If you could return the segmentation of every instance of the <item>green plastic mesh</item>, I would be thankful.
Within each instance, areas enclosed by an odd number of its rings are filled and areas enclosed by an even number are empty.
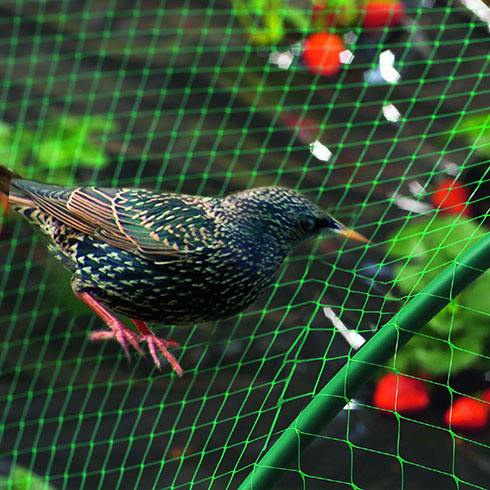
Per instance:
[[[369,246],[323,237],[299,248],[286,262],[269,289],[252,307],[228,320],[186,327],[160,327],[159,334],[175,338],[183,347],[174,351],[186,373],[180,380],[166,364],[161,372],[135,354],[129,364],[116,342],[89,343],[87,333],[104,325],[72,296],[68,274],[49,255],[40,237],[23,221],[10,214],[0,238],[0,480],[2,488],[43,488],[236,489],[280,434],[357,349],[342,336],[339,322],[366,340],[445,267],[488,232],[490,134],[489,5],[480,1],[405,1],[407,16],[401,26],[369,31],[354,23],[337,29],[347,46],[339,73],[329,77],[310,72],[301,59],[301,43],[312,30],[299,20],[309,20],[313,3],[299,0],[281,1],[28,0],[0,4],[0,162],[29,178],[53,183],[138,186],[199,195],[217,195],[261,185],[283,185],[299,190],[332,214],[373,241]],[[478,400],[489,379],[490,314],[488,273],[467,289],[393,357],[381,374],[394,370],[426,381],[432,403],[417,413],[387,413],[374,407],[375,379],[329,425],[279,482],[278,488],[333,489],[487,488],[490,477],[489,428],[471,432],[447,426],[443,413],[462,395]],[[464,194],[441,200],[441,186],[449,181]]]

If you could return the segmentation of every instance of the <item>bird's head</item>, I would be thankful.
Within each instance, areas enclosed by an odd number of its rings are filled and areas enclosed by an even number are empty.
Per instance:
[[[253,228],[254,233],[272,241],[283,249],[290,250],[303,243],[325,232],[332,232],[353,240],[368,242],[362,235],[346,227],[298,192],[291,189],[279,187],[260,187],[231,194],[225,200],[238,211],[239,220],[243,219]]]

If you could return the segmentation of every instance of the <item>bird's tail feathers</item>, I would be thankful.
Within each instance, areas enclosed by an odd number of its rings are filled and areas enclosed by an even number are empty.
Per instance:
[[[10,170],[3,166],[0,166],[0,233],[2,232],[7,213],[10,189],[10,184],[13,174]]]
[[[10,182],[13,176],[13,172],[11,171],[7,168],[1,165],[0,166],[0,192],[2,195],[6,195],[8,199],[8,197],[10,190]]]
[[[21,179],[22,177],[8,169],[8,168],[0,164],[0,234],[2,231],[2,229],[5,222],[8,209],[11,181],[18,178]]]

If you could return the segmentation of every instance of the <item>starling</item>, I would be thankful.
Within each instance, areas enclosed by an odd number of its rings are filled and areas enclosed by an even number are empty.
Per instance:
[[[287,256],[300,244],[326,231],[331,231],[352,239],[367,242],[361,235],[347,228],[295,190],[278,187],[262,187],[233,193],[223,197],[205,197],[157,192],[139,188],[69,187],[44,184],[19,178],[4,167],[0,167],[0,192],[7,196],[10,181],[9,205],[48,237],[50,250],[72,274],[71,283],[74,294],[91,308],[107,325],[108,329],[91,333],[90,340],[117,339],[129,358],[129,344],[144,356],[140,343],[146,342],[155,365],[160,368],[158,352],[162,353],[179,376],[184,373],[168,347],[178,347],[177,341],[156,337],[146,323],[185,325],[229,317],[247,308],[272,281],[274,274]],[[126,327],[112,312],[129,317],[137,328],[138,333]]]

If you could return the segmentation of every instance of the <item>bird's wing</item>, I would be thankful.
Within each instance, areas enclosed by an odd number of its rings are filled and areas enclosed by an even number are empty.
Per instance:
[[[93,236],[118,248],[142,255],[156,261],[180,260],[189,253],[206,248],[217,248],[222,243],[216,239],[215,230],[216,223],[196,197],[152,192],[144,189],[134,189],[87,187],[66,188],[54,186],[47,186],[21,180],[23,189],[42,211],[63,223],[83,233]]]

